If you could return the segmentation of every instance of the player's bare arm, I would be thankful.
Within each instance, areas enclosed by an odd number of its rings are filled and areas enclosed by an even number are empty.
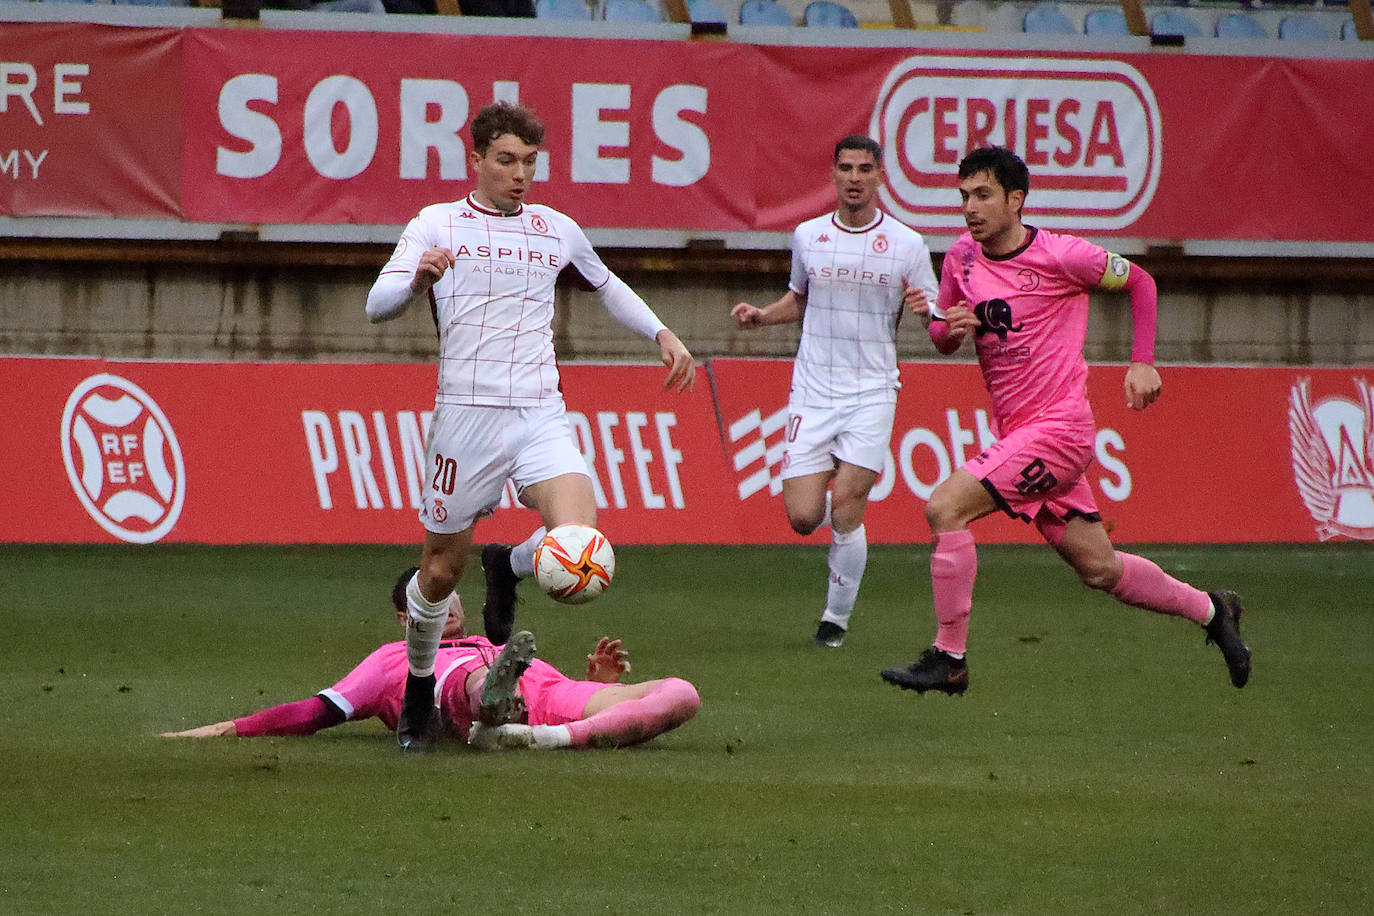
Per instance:
[[[658,333],[656,340],[660,347],[662,362],[669,371],[663,387],[680,393],[692,390],[695,382],[695,360],[680,339],[670,330],[665,328]]]
[[[737,304],[731,311],[731,317],[739,329],[744,330],[779,324],[794,323],[800,320],[805,304],[805,298],[789,290],[782,298],[762,308],[743,302]]]
[[[237,729],[233,720],[228,720],[206,725],[182,731],[160,733],[160,737],[169,738],[196,738],[237,737]]]
[[[419,295],[428,291],[443,275],[446,271],[454,266],[456,262],[452,252],[442,247],[434,247],[425,251],[421,256],[410,286],[413,293]]]

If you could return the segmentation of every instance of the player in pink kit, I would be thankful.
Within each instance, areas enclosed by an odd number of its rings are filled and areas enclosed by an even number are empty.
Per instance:
[[[1131,300],[1133,331],[1131,364],[1125,376],[1124,395],[1129,408],[1143,410],[1158,398],[1162,383],[1153,363],[1157,303],[1154,279],[1127,260],[1079,238],[1039,230],[1021,222],[1021,209],[1030,186],[1024,162],[1005,148],[981,148],[961,160],[958,173],[962,210],[969,231],[954,242],[943,261],[940,290],[928,330],[939,352],[952,353],[972,334],[992,406],[999,440],[937,486],[925,508],[934,543],[931,568],[937,631],[933,646],[914,664],[882,670],[883,680],[907,689],[962,694],[970,683],[965,653],[977,559],[970,523],[999,509],[1033,525],[1088,586],[1106,592],[1122,603],[1195,621],[1220,648],[1234,686],[1243,687],[1249,678],[1251,655],[1238,630],[1243,607],[1232,591],[1204,592],[1170,576],[1151,561],[1113,549],[1084,474],[1093,459],[1095,424],[1086,395],[1087,366],[1083,355],[1090,289],[1126,290]]]
[[[571,265],[593,286],[602,305],[622,324],[656,342],[668,373],[664,387],[688,391],[695,379],[692,355],[637,294],[605,266],[573,219],[547,206],[526,204],[545,127],[529,109],[498,102],[483,108],[473,120],[469,163],[476,175],[476,187],[464,200],[427,206],[411,221],[368,295],[366,313],[373,322],[385,321],[424,301],[439,332],[439,368],[435,410],[426,445],[426,485],[419,519],[426,530],[419,571],[406,592],[410,611],[406,638],[411,676],[396,735],[404,751],[428,747],[437,650],[450,595],[466,565],[476,520],[495,511],[507,478],[514,480],[522,502],[539,512],[545,529],[566,523],[597,524],[593,486],[565,413],[553,343],[554,285],[561,271]],[[514,576],[532,572],[534,549],[544,534],[541,528],[511,555],[483,557],[489,585],[484,617],[488,637],[504,643],[515,615]],[[492,578],[495,560],[502,562],[506,582]]]
[[[504,748],[611,747],[641,743],[691,720],[701,703],[693,685],[678,677],[631,684],[618,683],[631,666],[619,640],[601,639],[588,658],[587,680],[575,681],[533,656],[533,638],[526,632],[517,633],[505,648],[498,649],[485,638],[464,636],[464,615],[457,595],[452,595],[436,660],[438,677],[433,702],[443,735],[461,739],[482,750]],[[252,714],[183,731],[163,733],[163,737],[254,737],[272,735],[307,735],[345,722],[379,718],[388,729],[397,729],[408,675],[407,644],[398,641],[380,646],[337,683],[309,699],[273,706]],[[398,579],[391,594],[398,622],[404,626],[408,615],[406,590],[416,570],[410,569]],[[509,717],[527,721],[486,725]]]

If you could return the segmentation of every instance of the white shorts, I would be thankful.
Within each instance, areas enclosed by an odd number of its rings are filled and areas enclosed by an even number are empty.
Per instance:
[[[569,473],[588,474],[588,468],[576,444],[562,401],[552,405],[526,408],[509,408],[436,404],[426,445],[426,464],[420,520],[426,530],[439,534],[459,533],[498,508],[507,477],[514,481],[517,490]]]
[[[895,401],[855,403],[824,407],[803,406],[794,399],[789,402],[789,416],[780,478],[787,479],[835,469],[838,460],[881,473],[887,460],[895,413]]]

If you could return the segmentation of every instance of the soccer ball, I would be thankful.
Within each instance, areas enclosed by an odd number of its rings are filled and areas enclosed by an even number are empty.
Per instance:
[[[601,594],[609,585],[614,574],[615,558],[611,544],[600,531],[592,527],[575,524],[565,524],[549,530],[535,552],[535,579],[548,595],[561,603],[574,605],[586,603]]]

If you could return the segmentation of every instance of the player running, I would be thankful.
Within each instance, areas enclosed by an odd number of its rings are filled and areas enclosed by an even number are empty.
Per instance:
[[[740,330],[801,321],[802,330],[793,373],[781,475],[784,506],[792,529],[804,536],[827,524],[831,526],[827,599],[814,639],[822,647],[842,646],[867,562],[867,543],[863,520],[869,494],[888,457],[899,381],[896,354],[896,332],[905,305],[923,316],[938,292],[929,251],[921,236],[878,209],[875,197],[883,176],[881,146],[866,136],[847,136],[835,145],[832,176],[839,200],[836,211],[800,224],[793,234],[789,289],[780,299],[762,308],[741,302],[730,313]]]
[[[538,511],[546,529],[565,523],[596,524],[596,507],[590,478],[567,421],[553,345],[552,325],[556,277],[571,265],[592,285],[606,310],[623,325],[657,342],[667,373],[665,388],[690,391],[695,379],[693,357],[677,337],[629,287],[605,266],[573,219],[546,206],[526,204],[545,127],[529,109],[498,102],[481,109],[471,124],[473,147],[468,161],[476,175],[476,187],[464,200],[427,206],[411,221],[367,297],[366,313],[374,323],[394,318],[415,303],[427,300],[440,336],[436,405],[426,447],[426,485],[419,517],[426,530],[419,571],[407,589],[409,616],[406,639],[410,676],[396,731],[402,749],[416,751],[428,747],[437,652],[450,596],[467,562],[476,520],[494,511],[507,478],[514,480],[522,502]],[[508,606],[483,608],[489,636],[503,642],[515,610],[513,588]]]
[[[680,677],[631,684],[618,683],[632,668],[619,640],[601,639],[588,658],[587,680],[575,681],[535,657],[533,636],[518,632],[504,648],[494,647],[487,638],[464,636],[464,614],[457,594],[450,596],[436,659],[440,673],[431,702],[437,724],[436,737],[455,737],[483,750],[505,748],[612,747],[643,743],[692,719],[701,703],[694,686]],[[273,706],[247,716],[181,731],[163,733],[162,737],[253,737],[273,735],[307,735],[345,722],[379,718],[388,729],[397,729],[408,677],[407,645],[400,641],[381,645],[335,685],[308,699]],[[410,569],[397,580],[391,594],[397,620],[404,627],[409,616],[407,589],[416,570]]]
[[[913,664],[881,671],[883,680],[907,689],[962,694],[970,683],[965,653],[977,558],[969,523],[998,509],[1032,524],[1089,587],[1105,591],[1119,602],[1196,621],[1219,647],[1234,685],[1242,688],[1250,677],[1251,653],[1239,634],[1242,604],[1232,591],[1207,593],[1169,576],[1151,561],[1113,549],[1084,474],[1094,454],[1095,424],[1086,394],[1087,366],[1083,355],[1090,289],[1126,290],[1131,302],[1134,344],[1123,390],[1128,407],[1143,411],[1159,397],[1162,381],[1153,364],[1157,301],[1155,283],[1147,273],[1124,258],[1074,236],[1043,231],[1022,222],[1022,207],[1030,186],[1025,162],[1005,148],[980,148],[963,158],[958,171],[962,210],[968,230],[947,251],[929,333],[939,352],[950,354],[972,335],[993,410],[999,440],[936,487],[925,509],[934,541],[931,569],[937,629],[934,645]]]

